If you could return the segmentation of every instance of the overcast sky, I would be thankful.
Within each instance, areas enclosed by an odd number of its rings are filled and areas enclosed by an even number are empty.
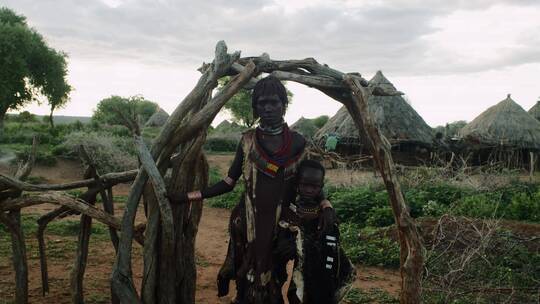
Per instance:
[[[90,0],[80,1],[58,0],[0,0],[0,6],[6,6],[27,17],[29,24],[44,35],[50,46],[69,55],[69,82],[74,87],[69,104],[55,113],[62,115],[90,116],[97,103],[112,94],[126,96],[140,94],[157,103],[170,113],[194,85],[200,75],[196,70],[203,62],[212,60],[216,41],[225,40],[231,51],[240,50],[243,56],[255,56],[265,52],[273,59],[298,59],[312,57],[344,72],[359,72],[369,80],[378,69],[400,90],[406,94],[413,106],[429,125],[434,126],[457,120],[470,120],[511,93],[514,100],[527,110],[534,105],[540,95],[540,0],[476,0],[460,1],[378,0],[362,1],[220,0],[198,1],[136,0]],[[292,83],[288,86],[295,95],[286,117],[290,124],[302,116],[311,118],[322,114],[333,115],[340,105],[314,90]],[[48,112],[47,106],[31,105],[25,108],[33,113],[44,114]]]

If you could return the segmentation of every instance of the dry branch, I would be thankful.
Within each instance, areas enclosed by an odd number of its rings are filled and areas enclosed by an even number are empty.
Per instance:
[[[28,303],[28,271],[26,250],[24,232],[21,227],[21,217],[20,210],[13,210],[5,213],[0,210],[0,221],[7,227],[10,232],[12,241],[13,263],[15,274],[16,289],[15,300],[16,304],[24,304]]]
[[[95,183],[94,187],[98,188],[101,198],[102,198],[103,208],[108,214],[114,215],[114,203],[112,193],[112,187],[109,186],[108,189],[110,193],[108,195],[105,189],[105,186],[101,180],[98,172],[96,163],[95,162],[82,144],[80,147],[80,153],[85,162],[88,164],[88,168],[90,176],[94,179]],[[117,253],[118,247],[118,235],[115,229],[109,226],[109,233],[111,241]]]
[[[68,183],[54,184],[39,184],[35,185],[24,182],[6,175],[0,174],[0,191],[10,190],[14,189],[22,191],[38,192],[43,191],[49,191],[68,190],[96,185],[95,179],[91,178]],[[100,180],[106,188],[111,187],[117,184],[132,181],[139,171],[135,169],[129,171],[110,173],[100,176]]]
[[[20,198],[9,199],[3,202],[0,206],[0,210],[1,212],[13,210],[18,210],[25,207],[47,203],[65,206],[72,210],[76,211],[89,216],[104,224],[114,228],[117,230],[121,230],[121,220],[97,208],[87,204],[83,201],[79,200],[61,192],[48,191],[38,194],[23,194]],[[144,244],[144,237],[139,233],[134,236],[135,238],[141,245]]]
[[[42,216],[37,220],[38,226],[37,232],[38,246],[40,258],[40,262],[42,285],[42,294],[44,295],[49,292],[48,277],[48,271],[46,255],[46,244],[44,238],[44,232],[48,224],[57,217],[66,213],[67,212],[73,212],[68,207],[64,206],[60,206],[60,207]]]
[[[217,80],[223,76],[240,56],[239,51],[229,56],[225,43],[221,41],[217,43],[215,59],[212,64],[203,66],[203,74],[195,87],[173,113],[152,146],[151,153],[153,159],[157,159],[157,167],[162,175],[168,165],[170,157],[179,144],[186,142],[197,136],[202,129],[206,127],[217,114],[225,102],[254,75],[254,67],[247,68],[229,84],[234,89],[226,90],[218,95],[198,112],[196,118],[186,124],[185,120],[191,110],[201,106],[211,94],[212,90],[217,86]],[[131,265],[131,234],[137,207],[145,185],[148,179],[147,171],[141,170],[134,183],[126,204],[126,208],[123,219],[123,231],[120,241],[119,250],[113,271],[112,278],[115,292],[124,303],[141,303],[133,283]]]
[[[347,106],[347,107],[359,130],[365,130],[370,143],[372,147],[372,154],[383,179],[388,192],[393,213],[398,230],[400,245],[400,269],[402,280],[400,296],[400,303],[420,303],[421,299],[421,281],[423,262],[423,258],[422,254],[423,246],[414,221],[410,216],[408,207],[405,202],[397,176],[395,167],[392,158],[389,143],[379,131],[368,109],[368,101],[371,94],[369,90],[363,87],[356,76],[350,75],[345,75],[344,80],[352,92],[352,97],[354,102]]]
[[[149,176],[153,188],[153,192],[157,200],[160,213],[161,229],[162,236],[161,243],[164,259],[160,259],[160,268],[167,270],[168,269],[173,269],[175,261],[174,248],[175,239],[173,217],[170,203],[167,197],[167,190],[163,179],[154,161],[143,140],[140,136],[135,136],[138,153],[141,164]],[[161,281],[160,289],[162,297],[167,299],[171,302],[175,303],[175,284],[174,280]]]

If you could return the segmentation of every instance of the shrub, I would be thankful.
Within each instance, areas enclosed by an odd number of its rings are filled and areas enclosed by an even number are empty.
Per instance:
[[[232,152],[236,151],[238,143],[238,139],[222,138],[214,137],[212,138],[208,138],[205,143],[204,148],[207,151],[228,152]]]
[[[62,145],[63,156],[74,157],[78,156],[80,146],[84,145],[92,158],[95,160],[99,171],[103,173],[123,171],[137,168],[137,162],[136,153],[133,141],[129,138],[125,138],[111,135],[107,133],[102,133],[92,132],[88,133],[80,132],[73,132],[68,136],[66,140]]]
[[[35,159],[35,163],[40,165],[49,166],[54,166],[56,163],[56,158],[48,151],[43,151],[42,149],[38,149],[36,150]],[[31,147],[25,147],[24,149],[15,153],[16,157],[15,161],[18,162],[26,161],[31,152]]]
[[[377,207],[382,207],[388,205],[386,190],[378,190],[368,187],[357,188],[329,188],[327,193],[340,220],[347,222],[353,222],[364,227],[369,216],[368,214],[371,209]]]
[[[399,247],[397,243],[376,229],[368,227],[361,229],[359,225],[352,223],[344,223],[340,225],[341,243],[348,257],[355,263],[360,263],[372,266],[381,266],[395,268],[399,267]]]
[[[511,219],[518,220],[526,220],[536,222],[540,222],[540,188],[537,192],[531,195],[527,195],[526,193],[517,193],[512,197],[511,202],[508,206],[507,211],[507,217]]]
[[[386,205],[387,206],[379,206],[374,208],[369,211],[367,215],[368,217],[366,223],[368,226],[379,227],[384,227],[392,225],[395,222],[392,210],[390,206]]]

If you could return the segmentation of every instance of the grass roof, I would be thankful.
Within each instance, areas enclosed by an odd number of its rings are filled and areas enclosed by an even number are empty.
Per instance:
[[[158,108],[158,109],[148,120],[145,124],[145,126],[152,126],[159,127],[163,126],[166,122],[169,116],[169,114],[161,108]]]
[[[511,98],[509,93],[506,99],[489,108],[468,124],[460,131],[460,136],[467,141],[489,146],[500,146],[517,147],[527,149],[540,149],[540,122],[535,119],[513,100]]]
[[[422,118],[402,96],[372,96],[368,102],[369,108],[379,128],[385,137],[393,144],[411,143],[426,146],[431,146],[433,139],[433,131],[431,127],[427,125]],[[362,145],[367,143],[364,133],[360,134],[346,108],[342,107],[315,135],[315,140],[321,140],[327,133],[335,133],[344,141],[353,144],[357,143]],[[377,86],[392,90],[397,90],[392,84],[379,70],[369,82],[369,86]]]
[[[540,100],[527,112],[535,118],[540,121]]]

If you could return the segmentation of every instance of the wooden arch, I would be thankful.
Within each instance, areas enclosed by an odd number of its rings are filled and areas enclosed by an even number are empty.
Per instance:
[[[21,246],[20,219],[17,230],[17,211],[24,206],[46,202],[55,202],[63,207],[50,217],[72,210],[82,213],[81,227],[88,227],[79,236],[79,243],[76,265],[85,265],[85,238],[90,232],[89,226],[92,218],[112,226],[110,237],[118,250],[111,277],[112,303],[173,303],[190,304],[195,302],[195,281],[196,275],[194,245],[202,210],[201,202],[182,206],[170,205],[166,195],[168,191],[174,193],[186,192],[206,186],[208,178],[208,167],[202,148],[206,138],[206,130],[225,103],[241,88],[252,86],[260,73],[269,73],[282,80],[294,81],[316,89],[345,105],[360,131],[366,133],[372,147],[374,160],[386,186],[398,231],[400,247],[400,268],[402,280],[400,303],[419,303],[421,294],[421,278],[423,263],[422,244],[414,222],[410,215],[396,175],[388,141],[381,135],[368,111],[367,101],[371,95],[396,95],[400,92],[390,92],[378,87],[372,87],[357,73],[344,73],[319,63],[313,58],[298,60],[271,60],[267,54],[257,57],[240,57],[240,52],[228,53],[226,43],[220,40],[216,46],[214,60],[198,69],[202,74],[196,85],[177,107],[149,150],[139,136],[135,135],[141,166],[133,172],[114,173],[101,176],[94,169],[84,181],[73,182],[68,185],[52,185],[37,187],[0,175],[0,219],[10,228],[14,242],[14,255],[25,253],[24,238]],[[87,201],[76,200],[65,195],[50,191],[87,186],[91,205],[99,193],[105,202],[109,202],[106,191],[116,182],[134,179],[122,219],[110,215],[110,203],[103,211],[89,205]],[[140,295],[133,282],[131,261],[133,239],[144,243],[144,270]],[[82,284],[84,269],[75,267],[71,282],[73,303],[83,303]],[[24,288],[17,296],[17,303],[27,303],[27,285],[24,291],[25,259],[14,259],[17,263],[17,289]],[[147,221],[143,239],[140,227],[133,226],[141,197],[146,205]],[[223,76],[233,76],[230,82],[217,94],[211,94]],[[48,191],[37,195],[19,194],[23,191]],[[171,178],[166,181],[163,177],[168,168],[172,168]],[[122,232],[115,242],[116,229]]]

